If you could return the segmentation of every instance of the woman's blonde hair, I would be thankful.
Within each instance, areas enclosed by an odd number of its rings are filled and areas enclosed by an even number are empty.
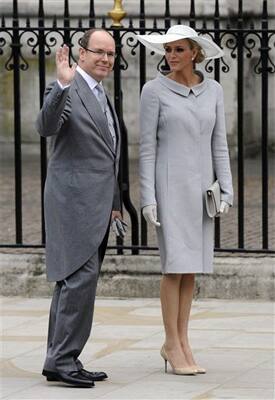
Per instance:
[[[193,59],[194,63],[200,63],[204,61],[206,56],[205,57],[205,53],[201,46],[195,41],[191,39],[187,38],[186,40],[188,41],[191,50],[193,50],[193,49],[197,50],[197,54],[194,60]]]

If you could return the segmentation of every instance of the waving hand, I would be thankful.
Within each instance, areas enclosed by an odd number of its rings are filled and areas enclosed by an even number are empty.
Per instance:
[[[64,86],[70,84],[74,78],[77,64],[75,62],[71,67],[69,64],[69,48],[68,46],[64,44],[63,46],[59,48],[56,52],[56,62],[57,74],[57,78],[62,85]]]

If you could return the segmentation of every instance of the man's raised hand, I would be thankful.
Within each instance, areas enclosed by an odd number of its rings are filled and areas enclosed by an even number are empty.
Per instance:
[[[56,58],[57,78],[63,87],[70,84],[74,78],[77,64],[75,62],[70,68],[69,61],[69,48],[68,46],[64,44],[63,46],[56,50]]]

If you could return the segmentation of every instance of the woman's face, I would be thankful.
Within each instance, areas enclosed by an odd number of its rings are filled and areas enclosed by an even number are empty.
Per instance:
[[[165,54],[166,59],[171,71],[176,72],[184,70],[187,67],[193,67],[193,62],[192,58],[194,59],[198,50],[191,49],[188,40],[183,39],[176,41],[164,44]]]

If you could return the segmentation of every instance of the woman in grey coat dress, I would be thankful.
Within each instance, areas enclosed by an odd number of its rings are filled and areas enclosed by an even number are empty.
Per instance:
[[[161,74],[144,85],[141,96],[140,123],[141,134],[140,143],[140,175],[142,212],[147,222],[156,226],[163,274],[160,291],[163,318],[166,336],[165,342],[161,350],[161,355],[165,361],[165,368],[168,360],[174,373],[183,375],[188,374],[206,373],[205,369],[196,364],[188,339],[188,325],[194,289],[194,273],[211,273],[213,269],[213,219],[207,215],[204,200],[204,193],[213,182],[216,175],[221,187],[221,202],[220,213],[227,212],[232,203],[233,193],[225,125],[222,87],[216,81],[206,78],[201,72],[194,70],[194,65],[208,59],[221,57],[224,53],[215,43],[198,35],[192,28],[182,25],[175,25],[170,28],[165,35],[138,35],[138,39],[151,50],[165,55],[170,71],[167,75]]]

